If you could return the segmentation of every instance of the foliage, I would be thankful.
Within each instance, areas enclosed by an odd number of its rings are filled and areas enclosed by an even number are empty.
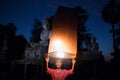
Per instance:
[[[117,52],[116,41],[116,37],[115,24],[118,24],[120,20],[120,6],[117,4],[116,4],[115,0],[110,0],[108,4],[106,4],[104,8],[103,8],[101,13],[102,15],[102,17],[105,21],[106,22],[110,24],[111,26],[112,24],[112,32],[111,30],[113,37],[113,47],[114,51],[113,54],[116,54]]]
[[[16,27],[14,23],[9,23],[6,25],[2,25],[1,23],[0,28],[0,54],[3,50],[4,52],[3,48],[6,47],[5,52],[5,56],[6,54],[7,59],[12,60],[19,58],[22,58],[24,52],[24,48],[27,42],[27,40],[24,36],[20,35],[16,36],[17,27]]]
[[[86,39],[87,35],[87,30],[86,25],[85,25],[88,18],[88,16],[87,11],[79,7],[76,7],[76,9],[77,9],[79,13],[78,20],[78,49],[82,48],[81,49],[83,48],[83,44],[82,46],[83,43],[87,38]]]
[[[40,34],[43,28],[42,29],[42,25],[41,21],[40,21],[37,19],[34,20],[34,25],[31,31],[31,37],[30,41],[32,42],[36,42],[40,41]]]
[[[42,22],[37,19],[34,20],[34,25],[31,31],[31,37],[30,41],[33,42],[39,42],[40,40],[40,36],[43,29],[42,24]],[[51,30],[53,22],[54,16],[49,16],[51,17],[47,18],[48,22],[48,26],[47,24],[48,28],[49,29]]]
[[[102,17],[105,21],[106,22],[107,22],[112,25],[118,23],[120,20],[120,6],[114,2],[116,1],[114,0],[109,0],[111,1],[107,4],[106,4],[101,13],[102,13]]]

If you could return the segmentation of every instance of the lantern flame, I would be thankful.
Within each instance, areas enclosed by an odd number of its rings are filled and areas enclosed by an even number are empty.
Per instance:
[[[57,52],[56,55],[56,57],[60,58],[64,58],[64,52]]]
[[[54,52],[56,52],[56,57],[60,58],[64,58],[64,46],[61,40],[59,39],[58,39],[54,41],[53,46],[54,50],[53,48]]]
[[[59,40],[55,40],[54,43],[53,48],[55,49],[52,49],[56,52],[64,52],[64,46],[62,42],[60,41],[62,40],[57,39]]]

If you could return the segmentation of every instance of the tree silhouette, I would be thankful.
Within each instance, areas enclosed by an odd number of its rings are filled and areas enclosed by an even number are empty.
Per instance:
[[[77,8],[79,13],[78,22],[78,47],[79,49],[83,48],[82,43],[84,42],[87,31],[86,25],[85,24],[88,18],[88,16],[87,11],[79,7],[76,7],[76,10]]]
[[[49,30],[51,30],[54,18],[54,16],[49,16],[51,17],[47,18],[48,22],[48,26]]]
[[[27,39],[22,35],[19,35],[15,37],[15,45],[14,50],[15,56],[14,54],[15,58],[16,59],[23,59],[24,57],[24,51],[27,43]]]
[[[112,24],[112,29],[113,41],[113,45],[114,53],[116,53],[115,40],[115,24],[117,24],[120,20],[120,6],[115,3],[115,0],[109,0],[111,1],[107,4],[105,6],[102,10],[101,15],[102,13],[102,17],[105,21],[106,22],[110,24],[111,26]]]
[[[15,46],[14,48],[15,44],[15,40],[16,32],[17,28],[16,27],[14,24],[15,23],[7,23],[9,24],[5,25],[5,30],[4,31],[5,33],[4,37],[6,34],[7,38],[7,43],[8,49],[6,55],[9,60],[13,60],[15,58],[14,55],[15,54],[14,51]]]
[[[113,57],[115,58],[111,60],[118,61],[120,61],[120,27],[119,27],[115,29],[115,33],[116,37],[115,41],[116,53],[116,54],[111,53],[111,55],[115,56]]]
[[[40,21],[37,19],[35,19],[34,22],[34,26],[31,31],[31,37],[30,41],[33,42],[37,42],[41,40],[40,37],[41,32],[43,29],[41,21]],[[49,25],[48,23],[48,28],[51,30],[53,22],[54,16],[49,16],[51,17],[47,18]]]
[[[15,25],[13,24],[15,23],[7,23],[9,24],[5,25],[0,24],[0,54],[3,53],[7,55],[11,53],[8,52],[12,49],[9,49],[13,47],[11,44],[13,40],[14,41],[15,34],[17,29]]]
[[[5,56],[3,57],[6,57],[2,59],[9,61],[11,64],[11,71],[13,71],[14,66],[16,58],[17,59],[22,59],[23,58],[24,50],[25,46],[27,42],[27,39],[23,36],[22,35],[16,36],[17,27],[16,27],[14,23],[7,23],[9,24],[5,25],[0,24],[0,54],[2,50],[3,51],[4,51]]]
[[[23,55],[25,46],[27,42],[27,40],[24,36],[20,35],[16,36],[17,27],[16,27],[14,23],[7,23],[9,24],[5,25],[0,24],[0,51],[2,51],[4,47],[4,42],[7,44],[5,45],[7,48],[6,53],[5,53],[8,60],[14,60],[18,58],[23,58],[21,56]]]
[[[78,39],[77,43],[78,41],[77,48],[78,49],[77,52],[78,50],[77,55],[76,59],[77,59],[76,65],[79,66],[79,65],[81,61],[81,54],[82,56],[81,52],[82,54],[83,45],[82,45],[85,39],[86,33],[87,32],[86,25],[85,24],[88,18],[88,16],[87,11],[83,9],[80,7],[76,7],[76,11],[77,10],[79,14],[78,19],[78,32],[77,30],[78,34]]]
[[[40,34],[43,28],[42,29],[42,25],[41,21],[40,21],[37,19],[35,19],[34,22],[34,26],[32,30],[31,31],[31,37],[30,41],[32,42],[36,42],[40,41]]]
[[[120,51],[120,26],[115,30],[115,35],[116,35],[115,45],[117,49],[117,51]],[[120,55],[120,54],[119,54]],[[119,57],[120,57],[120,56]]]
[[[0,55],[2,53],[2,49],[4,36],[3,37],[4,32],[3,28],[4,30],[4,27],[1,23],[0,25]]]

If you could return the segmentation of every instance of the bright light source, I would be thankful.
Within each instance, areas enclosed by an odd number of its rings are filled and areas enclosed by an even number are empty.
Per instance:
[[[70,49],[67,48],[71,46],[69,45],[65,45],[66,43],[62,40],[58,38],[59,39],[54,39],[51,45],[51,48],[49,45],[49,55],[53,57],[62,58],[74,58],[76,55],[73,54],[71,50],[70,52]]]
[[[56,57],[60,58],[64,58],[64,52],[57,52],[56,55]]]
[[[63,52],[64,50],[64,46],[62,42],[60,41],[62,40],[57,39],[59,40],[55,40],[54,45],[54,50],[58,52]]]

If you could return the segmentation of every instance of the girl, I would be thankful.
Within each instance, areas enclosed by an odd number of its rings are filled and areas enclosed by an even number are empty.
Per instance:
[[[72,59],[72,68],[69,70],[63,69],[61,68],[62,64],[62,60],[61,59],[57,59],[55,64],[56,68],[57,69],[52,69],[48,67],[49,59],[49,57],[46,57],[46,63],[47,73],[48,73],[52,76],[52,80],[65,80],[65,78],[69,75],[73,74],[74,69],[74,65],[76,61],[74,60],[76,59]]]

